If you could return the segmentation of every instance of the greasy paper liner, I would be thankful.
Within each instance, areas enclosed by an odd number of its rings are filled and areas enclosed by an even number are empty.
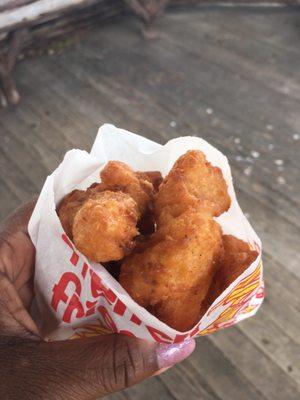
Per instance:
[[[264,299],[263,269],[261,259],[261,242],[238,205],[232,183],[230,168],[226,157],[219,151],[204,140],[194,137],[181,137],[170,141],[163,146],[130,132],[105,124],[100,128],[90,154],[80,150],[72,150],[67,152],[62,163],[46,180],[29,223],[29,234],[36,248],[35,289],[36,297],[33,313],[44,337],[49,340],[60,340],[86,337],[113,332],[126,334],[151,341],[168,343],[177,342],[199,335],[204,335],[234,324],[255,314]],[[92,263],[76,249],[63,230],[55,210],[57,205],[64,195],[75,189],[84,189],[94,182],[99,180],[99,172],[109,160],[119,160],[127,163],[137,171],[158,170],[165,176],[179,156],[192,149],[200,150],[204,152],[208,161],[222,169],[232,201],[230,209],[216,219],[225,234],[231,234],[249,243],[252,248],[258,250],[258,257],[213,303],[194,328],[186,332],[179,332],[163,323],[135,302],[101,264]]]

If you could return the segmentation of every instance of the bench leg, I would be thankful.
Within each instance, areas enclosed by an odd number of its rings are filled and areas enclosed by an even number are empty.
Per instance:
[[[16,31],[11,34],[11,38],[8,45],[8,50],[0,56],[0,104],[2,107],[6,107],[10,105],[16,105],[20,100],[20,96],[13,79],[12,75],[13,69],[16,63],[18,56],[22,50],[25,39],[27,35],[27,29],[21,29]]]
[[[143,25],[142,32],[145,38],[149,39],[153,39],[158,36],[158,32],[154,29],[154,24],[158,17],[162,15],[165,9],[169,2],[169,0],[125,0],[126,3],[138,18],[142,21]]]

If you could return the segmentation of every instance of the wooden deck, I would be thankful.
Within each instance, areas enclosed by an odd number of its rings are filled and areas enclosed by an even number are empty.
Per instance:
[[[16,110],[0,110],[0,206],[1,218],[40,190],[45,178],[58,164],[67,150],[73,147],[89,149],[100,124],[110,122],[163,143],[173,137],[186,134],[202,136],[229,156],[241,205],[263,241],[266,288],[267,297],[257,316],[231,328],[198,340],[197,350],[189,359],[164,374],[125,391],[111,396],[111,400],[137,399],[186,400],[248,400],[252,399],[295,400],[300,398],[300,250],[300,190],[299,167],[300,133],[300,47],[300,9],[202,8],[171,10],[160,22],[162,32],[159,40],[147,43],[139,36],[137,22],[129,17],[112,23],[95,31],[79,43],[67,49],[62,53],[30,59],[20,63],[16,70],[16,79],[24,99]]]

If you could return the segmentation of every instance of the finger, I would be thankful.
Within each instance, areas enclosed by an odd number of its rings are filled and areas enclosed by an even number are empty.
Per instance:
[[[0,302],[0,335],[8,335],[24,337],[39,337],[38,329],[28,312],[24,307],[24,305],[20,298],[18,293],[8,277],[0,272],[0,291],[1,295]]]
[[[168,344],[159,345],[122,335],[108,335],[100,337],[62,342],[44,343],[39,346],[44,362],[40,359],[38,367],[44,374],[37,373],[41,380],[45,379],[45,384],[52,385],[50,389],[55,399],[56,392],[63,393],[65,400],[73,399],[76,392],[76,400],[87,400],[121,390],[159,373],[188,357],[193,351],[195,347],[195,341],[191,340],[176,344],[166,345]],[[43,381],[39,385],[44,386]]]
[[[35,199],[21,206],[12,214],[5,219],[0,225],[0,271],[6,274],[19,292],[22,286],[27,285],[33,274],[34,267],[35,249],[29,237],[27,228],[29,220],[35,205]]]
[[[33,301],[34,285],[34,280],[32,275],[32,278],[24,284],[22,286],[20,285],[17,286],[18,282],[15,283],[16,288],[18,292],[18,294],[25,308],[25,309],[30,310]],[[32,274],[33,276],[33,271]]]
[[[35,200],[32,201],[22,206],[6,219],[0,226],[0,291],[1,295],[0,304],[0,334],[25,337],[38,337],[38,329],[26,308],[30,306],[31,301],[33,297],[33,292],[31,284],[34,269],[35,249],[28,235],[27,226],[35,204]]]

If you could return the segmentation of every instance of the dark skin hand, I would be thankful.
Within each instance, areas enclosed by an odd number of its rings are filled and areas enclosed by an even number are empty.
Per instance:
[[[0,225],[0,399],[44,400],[84,400],[95,399],[125,388],[161,372],[187,357],[194,349],[196,343],[192,340],[176,345],[160,345],[121,335],[112,334],[86,339],[55,342],[46,342],[40,337],[38,329],[28,311],[34,296],[33,282],[35,251],[28,234],[27,227],[34,205],[34,201],[20,208]]]

